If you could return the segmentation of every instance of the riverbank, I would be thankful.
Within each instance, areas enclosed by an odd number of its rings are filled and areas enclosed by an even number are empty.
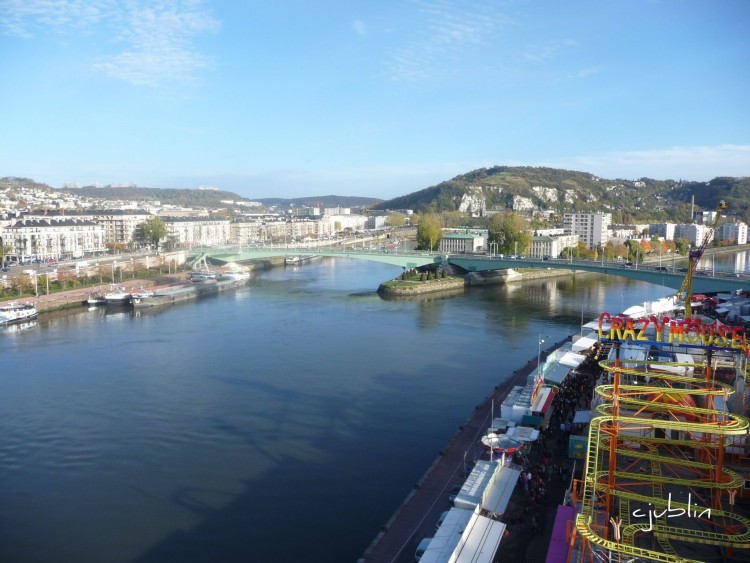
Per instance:
[[[0,303],[14,302],[19,303],[32,303],[39,313],[45,313],[81,307],[93,292],[100,290],[107,291],[112,284],[108,283],[103,283],[96,286],[80,287],[48,294],[32,295],[22,295],[17,298],[0,301]],[[122,280],[113,285],[124,288],[127,292],[136,292],[146,290],[151,291],[188,282],[188,272],[179,272],[172,274],[167,274],[150,277]],[[252,264],[244,265],[248,271],[261,270],[284,265],[284,257],[260,260]]]
[[[110,287],[108,283],[97,287],[77,288],[69,290],[35,296],[23,296],[10,301],[21,303],[32,303],[39,313],[43,313],[61,310],[81,307],[93,292],[100,288],[106,291]],[[115,285],[122,287],[127,291],[132,292],[147,290],[151,291],[161,287],[167,287],[182,283],[187,283],[187,273],[183,273],[139,279],[128,280]]]
[[[357,563],[389,563],[413,561],[415,549],[422,538],[434,535],[435,525],[441,513],[450,507],[449,497],[452,487],[460,485],[465,480],[467,464],[478,458],[483,452],[479,439],[486,431],[490,423],[494,405],[500,405],[514,386],[526,384],[527,376],[537,368],[537,358],[532,358],[523,366],[515,371],[478,405],[437,457],[381,530]],[[534,539],[535,533],[518,533],[511,540],[509,536],[501,545],[503,560],[514,560],[523,561]],[[564,343],[565,339],[541,352],[540,359],[545,360],[548,355]]]
[[[452,276],[427,280],[406,280],[396,279],[385,282],[379,286],[377,292],[382,296],[386,298],[418,296],[428,294],[460,291],[473,286],[500,284],[552,278],[566,277],[579,274],[588,274],[588,272],[562,270],[558,269],[527,269],[520,271],[510,270],[491,270],[487,272],[471,272],[462,276]]]

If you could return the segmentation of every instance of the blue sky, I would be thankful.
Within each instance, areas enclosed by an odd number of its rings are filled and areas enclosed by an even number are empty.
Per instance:
[[[416,191],[477,168],[495,165],[549,166],[584,171],[605,177],[707,180],[717,176],[750,176],[750,2],[743,0],[433,0],[261,0],[0,0],[0,176],[25,176],[58,188],[66,184],[129,184],[167,188],[219,187],[249,198],[356,195],[387,199]]]

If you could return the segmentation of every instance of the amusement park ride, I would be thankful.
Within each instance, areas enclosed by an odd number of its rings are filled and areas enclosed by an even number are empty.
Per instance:
[[[717,333],[703,331],[700,339],[694,334],[684,340],[651,336],[644,342],[622,338],[610,339],[611,353],[599,364],[603,371],[592,405],[592,413],[583,478],[574,483],[573,498],[578,510],[574,527],[570,529],[568,561],[611,562],[661,561],[665,562],[750,561],[750,517],[734,503],[739,495],[748,493],[750,458],[748,454],[748,352],[746,341],[733,338],[716,338]],[[697,325],[681,323],[694,319],[690,307],[692,276],[710,238],[708,232],[700,247],[691,253],[687,276],[677,295],[685,294],[685,319],[672,319],[668,326],[671,333],[688,334]],[[674,351],[692,355],[693,362],[663,361],[675,357]],[[716,226],[726,205],[721,201],[712,228]],[[628,349],[642,346],[646,351],[639,356]]]

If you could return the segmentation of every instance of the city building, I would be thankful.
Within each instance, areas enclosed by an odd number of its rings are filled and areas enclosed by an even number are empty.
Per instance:
[[[541,258],[548,256],[555,258],[560,257],[567,248],[576,248],[579,240],[578,236],[574,235],[568,235],[548,236],[536,235],[532,237],[531,247],[529,251],[529,256],[535,258]]]
[[[655,235],[659,237],[664,240],[675,240],[675,234],[677,225],[672,223],[656,223],[654,224],[650,224],[648,228],[651,236]]]
[[[722,241],[734,241],[735,244],[742,245],[747,243],[748,226],[743,222],[728,222],[721,225],[716,229],[715,236]]]
[[[74,218],[51,219],[20,219],[0,229],[0,243],[5,249],[5,261],[21,263],[31,260],[53,260],[77,258],[106,251],[104,227],[94,221]]]
[[[564,227],[567,234],[575,235],[589,247],[592,249],[605,244],[608,238],[608,230],[611,223],[611,213],[576,213],[574,214],[565,214],[564,219]]]
[[[700,246],[707,234],[709,244],[713,239],[715,233],[712,233],[709,226],[701,224],[682,224],[676,226],[675,233],[675,239],[683,238],[687,240],[694,246]]]
[[[230,221],[226,219],[214,219],[191,217],[163,217],[167,232],[167,242],[174,247],[188,248],[196,246],[215,246],[225,244],[230,238]]]
[[[486,250],[486,237],[480,234],[466,233],[453,233],[449,232],[443,234],[438,246],[438,251],[452,254],[461,253],[474,253]]]

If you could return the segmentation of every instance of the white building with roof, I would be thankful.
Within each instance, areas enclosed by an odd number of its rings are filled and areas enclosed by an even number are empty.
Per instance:
[[[719,240],[726,241],[734,240],[735,244],[742,245],[747,244],[748,238],[748,226],[743,222],[725,222],[716,229],[715,235]]]
[[[575,213],[564,215],[564,227],[567,234],[576,235],[590,248],[595,248],[600,245],[604,245],[608,238],[608,230],[611,223],[611,213]]]
[[[106,251],[104,227],[91,220],[72,218],[50,218],[48,219],[21,219],[14,221],[0,229],[0,244],[6,248],[5,260],[19,263],[35,259],[56,259],[77,258]]]
[[[487,241],[486,236],[476,233],[468,233],[444,232],[438,246],[438,251],[441,252],[456,254],[463,253],[475,253],[485,250]]]
[[[529,256],[535,258],[541,258],[548,256],[555,258],[559,257],[567,248],[576,248],[579,240],[578,236],[574,235],[564,235],[550,236],[541,235],[532,237],[531,247],[529,252]]]

